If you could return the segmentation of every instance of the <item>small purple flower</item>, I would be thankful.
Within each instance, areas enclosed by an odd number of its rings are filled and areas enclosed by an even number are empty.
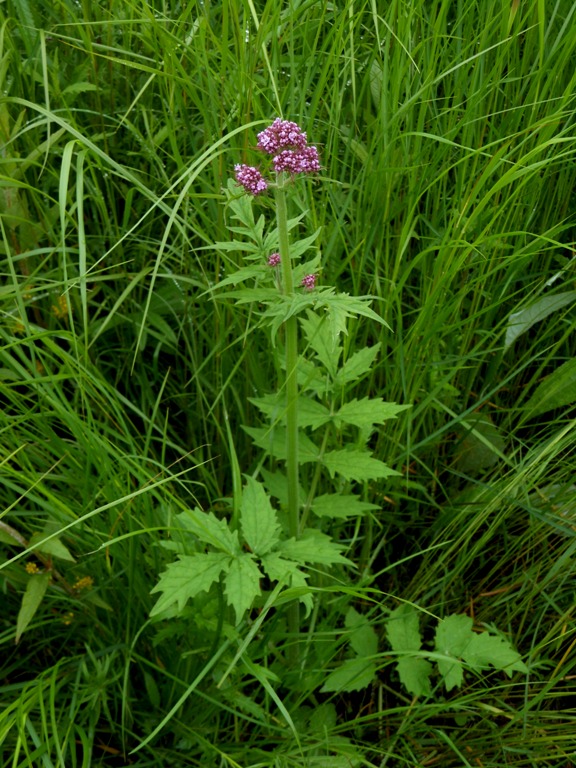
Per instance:
[[[273,164],[276,172],[286,171],[292,174],[303,173],[312,173],[320,170],[320,166],[318,152],[316,146],[308,146],[298,150],[284,150],[277,154],[273,159]]]
[[[268,184],[260,172],[256,167],[250,166],[243,164],[237,164],[234,168],[236,181],[249,193],[255,196],[263,192],[268,188]]]
[[[306,148],[307,144],[307,139],[306,134],[296,123],[276,118],[271,126],[258,134],[258,148],[268,153],[268,154],[273,155],[279,150],[290,147],[302,150]]]
[[[310,291],[314,290],[316,283],[317,275],[313,274],[308,274],[301,280],[301,285],[305,290]]]
[[[267,262],[270,267],[275,267],[280,265],[281,263],[281,257],[279,253],[272,253],[269,257]]]

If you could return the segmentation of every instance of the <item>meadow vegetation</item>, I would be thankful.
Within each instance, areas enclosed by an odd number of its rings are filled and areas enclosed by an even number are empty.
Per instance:
[[[443,768],[567,768],[576,765],[576,478],[576,344],[576,3],[571,0],[347,0],[229,0],[181,3],[158,0],[6,0],[0,14],[0,767],[213,766],[236,768],[436,766]],[[365,505],[363,514],[320,517],[315,522],[352,564],[310,568],[309,588],[283,593],[263,578],[261,595],[239,621],[218,583],[166,614],[154,612],[159,578],[195,538],[183,522],[191,508],[229,522],[241,484],[265,478],[277,465],[253,440],[253,430],[266,424],[256,400],[269,394],[282,369],[258,304],[238,304],[213,289],[244,264],[242,252],[214,246],[230,240],[229,182],[236,164],[253,160],[257,135],[278,116],[298,122],[319,150],[322,171],[293,185],[290,204],[300,238],[318,231],[321,283],[351,296],[366,296],[387,325],[360,315],[339,335],[343,360],[380,344],[370,369],[343,388],[343,399],[372,397],[410,407],[366,434],[369,451],[398,474],[352,484]],[[462,650],[450,668],[437,643],[447,627],[457,636],[483,637],[511,654],[506,662],[477,663]],[[263,194],[252,207],[274,225],[273,196]],[[289,614],[304,593],[312,610],[295,625]],[[416,693],[406,686],[407,675],[425,669],[428,682]],[[406,617],[401,638],[391,630],[391,617]],[[316,493],[329,492],[321,476]]]

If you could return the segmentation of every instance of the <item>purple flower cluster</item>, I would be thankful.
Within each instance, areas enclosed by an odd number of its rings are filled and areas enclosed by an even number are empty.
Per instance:
[[[301,150],[307,148],[307,140],[306,133],[294,122],[286,121],[276,118],[270,127],[258,134],[258,147],[272,156],[280,150],[291,147]]]
[[[267,264],[271,267],[275,267],[280,265],[281,261],[281,257],[279,253],[272,253],[268,258]]]
[[[301,285],[305,290],[310,291],[314,290],[316,283],[317,275],[313,274],[308,274],[301,280]]]
[[[277,173],[286,172],[292,175],[303,173],[312,173],[320,170],[319,154],[317,148],[308,144],[306,134],[296,123],[276,118],[270,126],[258,134],[258,140],[257,147],[271,156],[274,169]],[[257,167],[242,164],[235,166],[235,176],[237,183],[252,195],[257,195],[264,191],[268,188],[268,184]]]
[[[263,192],[268,188],[268,184],[258,169],[254,167],[243,164],[237,164],[234,169],[237,183],[241,185],[246,191],[255,196]]]

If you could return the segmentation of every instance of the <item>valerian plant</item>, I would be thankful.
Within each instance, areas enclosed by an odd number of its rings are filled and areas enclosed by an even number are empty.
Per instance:
[[[352,386],[368,374],[378,355],[381,344],[365,347],[345,358],[342,341],[349,321],[362,316],[381,326],[387,325],[371,307],[371,296],[355,297],[319,283],[321,258],[317,245],[320,230],[300,238],[292,237],[306,215],[288,218],[288,198],[301,177],[320,172],[319,152],[297,124],[279,118],[258,135],[257,147],[267,161],[273,176],[255,166],[238,163],[225,191],[231,240],[214,244],[222,254],[242,254],[242,263],[210,290],[219,299],[249,305],[262,327],[268,326],[270,345],[279,362],[280,377],[270,391],[250,399],[265,418],[265,426],[244,428],[271,463],[246,478],[238,509],[234,509],[229,521],[198,509],[178,515],[179,526],[186,532],[188,551],[181,551],[177,562],[170,564],[153,591],[162,593],[151,614],[165,616],[181,613],[187,601],[219,584],[238,622],[258,601],[263,577],[284,587],[310,611],[313,602],[310,587],[311,570],[339,564],[353,569],[354,565],[343,553],[344,547],[321,529],[321,519],[354,518],[376,508],[362,495],[365,483],[399,474],[369,451],[368,443],[374,429],[409,406],[389,403],[378,397],[348,398]],[[275,222],[267,226],[264,214],[255,217],[254,207],[269,191],[274,194]],[[293,635],[298,635],[301,616],[293,600],[288,623]]]

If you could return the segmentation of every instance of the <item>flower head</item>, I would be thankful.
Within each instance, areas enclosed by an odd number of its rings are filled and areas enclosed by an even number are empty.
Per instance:
[[[255,196],[263,192],[268,188],[268,184],[258,169],[255,167],[242,164],[237,164],[235,167],[235,176],[237,183],[241,185],[247,192]]]
[[[296,123],[276,118],[271,126],[258,134],[258,148],[272,155],[281,150],[286,148],[305,149],[307,145],[307,139],[306,134]]]
[[[300,150],[283,150],[273,158],[273,164],[276,172],[286,171],[292,174],[301,173],[310,173],[320,170],[319,158],[316,146],[308,146]]]
[[[281,257],[279,253],[272,253],[269,257],[267,262],[269,266],[274,267],[279,266],[281,262]]]
[[[313,274],[308,274],[301,280],[301,285],[305,290],[310,291],[314,290],[316,283],[317,275]]]

